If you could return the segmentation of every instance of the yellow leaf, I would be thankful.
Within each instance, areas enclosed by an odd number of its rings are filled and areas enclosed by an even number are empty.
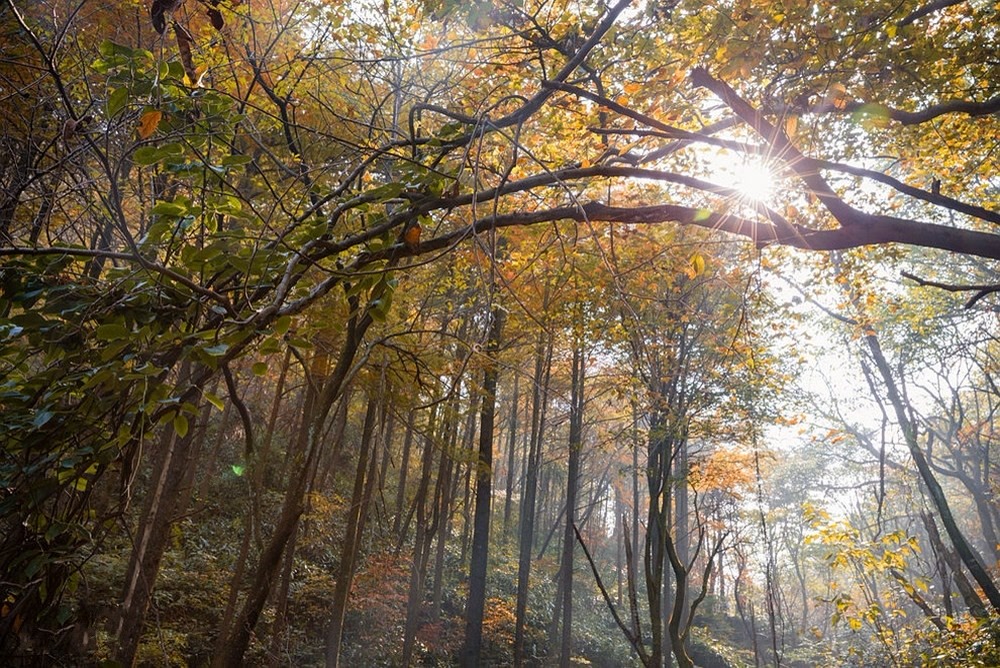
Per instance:
[[[640,83],[635,82],[631,82],[624,86],[624,92],[628,95],[633,95],[641,90],[642,86]]]
[[[695,276],[699,275],[704,272],[705,268],[705,260],[703,256],[699,253],[695,253],[690,259],[691,268]]]
[[[138,132],[140,138],[145,139],[151,136],[156,129],[162,117],[162,112],[158,110],[151,110],[144,113],[140,118]]]

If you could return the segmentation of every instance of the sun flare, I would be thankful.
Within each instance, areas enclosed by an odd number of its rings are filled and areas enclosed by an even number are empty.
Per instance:
[[[760,202],[766,202],[774,195],[776,188],[776,179],[774,173],[764,164],[758,161],[748,161],[736,162],[728,167],[731,174],[733,188],[739,192],[742,198]]]

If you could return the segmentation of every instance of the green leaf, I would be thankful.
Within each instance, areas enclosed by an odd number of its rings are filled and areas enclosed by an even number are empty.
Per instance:
[[[233,166],[241,166],[253,162],[253,158],[251,156],[243,155],[231,155],[222,159],[221,164],[226,167]]]
[[[133,154],[133,160],[136,164],[145,166],[154,164],[166,156],[162,156],[159,148],[152,146],[145,146],[136,150]]]
[[[263,376],[267,373],[268,367],[267,363],[262,362],[258,362],[253,364],[252,368],[252,372],[257,376]]]
[[[383,185],[375,188],[367,193],[367,196],[377,201],[380,201],[394,198],[400,195],[405,189],[404,184],[396,182]]]
[[[282,347],[280,341],[274,337],[267,337],[261,344],[258,351],[262,354],[272,354],[281,351]]]
[[[275,322],[274,327],[276,334],[283,335],[288,332],[291,324],[291,316],[286,315],[278,318]]]
[[[152,213],[157,215],[176,216],[182,216],[188,211],[188,207],[181,203],[176,202],[160,201],[152,208]]]
[[[117,323],[103,324],[97,328],[95,335],[98,340],[107,341],[111,341],[124,338],[129,336],[130,332],[124,325]]]
[[[178,413],[173,419],[173,427],[176,434],[181,438],[185,437],[188,432],[188,420],[185,415]]]
[[[128,100],[128,88],[122,87],[114,90],[109,96],[107,102],[107,113],[108,117],[114,117],[124,108]]]

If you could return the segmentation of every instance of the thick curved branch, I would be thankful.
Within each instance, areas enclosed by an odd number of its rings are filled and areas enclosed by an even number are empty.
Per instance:
[[[974,205],[937,193],[928,191],[908,185],[884,173],[841,163],[822,160],[812,160],[817,168],[845,173],[877,181],[913,198],[922,200],[936,205],[945,208],[993,223],[1000,224],[1000,213]]]
[[[805,250],[821,251],[840,250],[865,246],[898,243],[1000,260],[1000,235],[961,229],[885,216],[864,215],[866,220],[857,224],[829,230],[812,230],[798,226],[782,231],[774,225],[700,208],[666,204],[660,205],[615,207],[596,202],[578,206],[568,206],[529,212],[521,212],[483,217],[460,229],[422,242],[418,248],[411,249],[398,245],[359,257],[352,269],[358,269],[380,260],[417,255],[445,250],[470,237],[490,230],[564,220],[582,222],[611,222],[635,224],[657,224],[669,222],[706,228],[748,238],[758,245],[781,244]]]
[[[913,23],[919,19],[927,15],[954,5],[961,4],[967,0],[934,0],[926,4],[913,11],[897,23],[897,27],[904,27]]]
[[[845,113],[851,113],[859,111],[874,112],[907,126],[920,124],[948,114],[965,114],[972,117],[984,116],[1000,112],[1000,96],[995,96],[991,99],[981,102],[962,100],[950,100],[913,112],[892,108],[885,105],[851,101],[846,103],[842,109],[826,105],[809,110],[812,112],[821,111],[829,111]]]
[[[795,173],[834,216],[843,224],[851,224],[857,212],[839,197],[819,173],[813,161],[802,154],[791,142],[783,130],[776,128],[724,81],[713,77],[703,68],[697,67],[692,70],[690,77],[694,86],[706,88],[717,96],[739,117],[759,134],[772,148],[771,155],[780,159]]]

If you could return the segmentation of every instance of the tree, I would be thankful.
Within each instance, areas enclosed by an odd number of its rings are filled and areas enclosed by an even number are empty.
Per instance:
[[[10,590],[0,629],[4,649],[66,636],[67,601],[82,566],[122,521],[129,528],[131,483],[147,470],[150,443],[181,445],[201,407],[226,403],[209,390],[212,382],[246,358],[251,366],[302,344],[296,332],[325,317],[343,345],[323,388],[280,518],[262,551],[228,650],[230,663],[241,659],[301,517],[314,472],[327,453],[321,436],[331,409],[379,339],[404,276],[417,276],[422,263],[475,246],[486,232],[573,222],[600,235],[610,222],[636,229],[675,223],[748,238],[756,244],[822,251],[898,244],[945,252],[939,264],[973,264],[982,281],[926,275],[917,279],[970,293],[977,304],[998,290],[992,260],[1000,259],[995,168],[997,117],[995,8],[985,3],[932,3],[915,11],[887,2],[839,5],[821,17],[810,3],[767,4],[742,0],[712,8],[685,1],[638,8],[623,0],[614,4],[370,3],[347,19],[322,2],[209,3],[204,12],[180,5],[171,13],[115,3],[25,5],[7,0],[0,16],[8,47],[1,68],[6,118],[0,162],[0,361],[4,372],[0,576]],[[745,197],[709,157],[714,150],[738,162],[764,158],[779,186],[775,199]],[[169,527],[179,494],[164,505],[157,532]]]

